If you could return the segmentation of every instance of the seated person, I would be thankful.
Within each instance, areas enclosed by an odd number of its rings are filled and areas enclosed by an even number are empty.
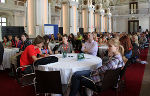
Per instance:
[[[82,37],[83,38],[81,34],[80,33],[79,31],[77,34],[77,40],[78,40],[82,41]]]
[[[90,54],[96,56],[97,54],[98,49],[98,45],[96,41],[93,40],[93,34],[92,33],[88,33],[88,38],[87,36],[88,40],[84,43],[86,44],[83,44],[81,51],[85,53]]]
[[[53,42],[55,41],[54,34],[51,34],[51,38],[50,41]]]
[[[102,35],[100,39],[99,37],[99,45],[105,45],[107,42],[106,36],[104,35]]]
[[[42,48],[44,41],[43,37],[42,37],[38,35],[35,39],[33,43],[33,45],[31,45],[27,46],[25,50],[23,52],[20,59],[20,66],[21,66],[29,65],[34,64],[32,63],[39,59],[43,57],[39,57],[38,59],[37,54],[41,55],[41,53],[40,49]],[[28,68],[25,68],[25,70],[23,68],[22,71],[29,71],[28,70]]]
[[[64,52],[69,53],[74,53],[73,47],[71,43],[68,42],[68,37],[65,33],[65,35],[63,35],[62,40],[62,45],[61,43],[58,49],[57,49],[55,53],[58,53],[59,50],[62,54]]]
[[[119,39],[121,44],[124,48],[125,50],[124,54],[127,59],[130,59],[132,56],[132,52],[133,46],[132,46],[130,38],[126,35],[123,36]]]
[[[8,35],[8,39],[11,43],[11,47],[15,47],[15,43],[12,37],[12,35]]]
[[[93,32],[92,35],[93,33],[93,37],[94,41],[98,42],[99,41],[97,36],[97,32]]]
[[[132,44],[133,48],[132,53],[132,61],[133,63],[137,62],[143,64],[148,64],[148,62],[147,61],[143,61],[138,57],[140,57],[140,53],[138,41],[138,36],[137,35],[133,35],[132,38]]]
[[[11,47],[11,41],[8,41],[8,37],[6,36],[3,37],[3,43],[2,41],[4,48]]]
[[[60,33],[58,33],[57,36],[57,42],[61,43],[62,41],[62,37]]]
[[[47,42],[44,42],[44,45],[42,49],[41,50],[42,54],[49,55],[53,54],[52,53],[51,48],[49,47]]]
[[[20,40],[18,35],[16,36],[15,37],[15,46],[16,48],[20,48],[21,44],[21,40]]]
[[[27,46],[31,45],[31,42],[30,42],[27,34],[26,33],[22,33],[21,36],[21,41],[20,52],[24,51]]]
[[[123,47],[120,46],[120,44],[119,40],[113,38],[108,41],[108,53],[112,54],[111,55],[111,58],[110,58],[108,63],[107,64],[100,67],[95,70],[94,71],[90,70],[79,71],[74,73],[71,79],[71,90],[69,96],[76,96],[77,92],[81,89],[82,86],[84,86],[92,90],[96,91],[97,90],[101,90],[99,89],[101,86],[101,81],[104,79],[102,79],[104,75],[103,74],[108,70],[115,70],[115,69],[124,67],[124,62],[122,58],[123,52],[122,50],[124,50]],[[84,91],[84,94],[81,94],[81,96],[87,96],[87,95]],[[93,79],[96,77],[98,79]],[[95,87],[99,86],[98,87],[98,88]]]
[[[139,46],[142,48],[144,48],[145,43],[146,45],[147,39],[144,33],[142,33],[140,38],[139,41]]]

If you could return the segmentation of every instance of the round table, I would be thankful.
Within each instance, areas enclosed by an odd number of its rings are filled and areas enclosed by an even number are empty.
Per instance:
[[[77,71],[88,70],[96,69],[97,67],[102,66],[102,62],[101,58],[97,57],[98,56],[93,56],[88,54],[84,54],[85,59],[78,61],[77,58],[77,54],[75,53],[71,53],[66,55],[68,56],[65,58],[62,57],[62,54],[58,54],[52,55],[58,57],[58,62],[53,63],[45,65],[42,65],[38,66],[38,70],[47,71],[60,71],[62,84],[68,84],[69,81],[70,83],[70,79],[73,73]]]
[[[4,48],[3,60],[3,64],[4,68],[10,68],[10,62],[11,64],[10,59],[10,57],[16,54],[16,52],[19,52],[19,48],[9,48],[11,49],[7,48]]]

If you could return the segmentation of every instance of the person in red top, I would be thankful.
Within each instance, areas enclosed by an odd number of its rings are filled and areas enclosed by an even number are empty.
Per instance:
[[[40,49],[42,48],[44,40],[43,37],[42,37],[38,35],[35,39],[33,43],[33,45],[31,45],[27,46],[23,53],[22,54],[20,60],[20,66],[23,66],[33,64],[33,62],[34,62],[39,59],[43,57],[39,57],[38,59],[37,54],[41,55],[41,53]],[[21,70],[24,71],[24,69]]]

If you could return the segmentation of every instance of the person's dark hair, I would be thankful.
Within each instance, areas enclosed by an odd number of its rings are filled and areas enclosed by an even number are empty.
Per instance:
[[[20,36],[18,35],[14,36],[20,39]]]
[[[46,43],[48,39],[49,41],[49,37],[50,36],[47,35],[43,36],[43,37],[45,41]]]
[[[61,37],[65,37],[68,38],[67,34],[65,34]]]
[[[48,49],[48,43],[46,42],[44,42],[44,46],[42,47],[46,47],[44,48]]]
[[[8,38],[6,35],[2,37],[4,38],[5,37],[7,40],[8,42]]]
[[[73,33],[69,34],[71,35],[74,40],[74,34]]]
[[[43,37],[42,37],[39,35],[38,35],[33,42],[33,45],[39,44],[43,42],[44,44],[44,40]]]
[[[28,34],[24,33],[22,33],[21,36],[24,35],[28,40],[29,38]]]

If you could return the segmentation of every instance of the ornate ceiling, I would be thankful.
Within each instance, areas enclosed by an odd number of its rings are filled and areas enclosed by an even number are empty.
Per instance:
[[[109,1],[110,5],[112,6],[116,5],[120,5],[129,4],[129,2],[145,2],[145,3],[149,1],[150,0],[88,0],[96,3],[97,2],[105,2]],[[20,1],[26,2],[26,0],[17,0]],[[82,2],[84,0],[79,0],[77,1]],[[55,1],[63,1],[61,0],[53,0]],[[48,0],[50,3],[52,0]],[[69,0],[69,1],[70,1],[71,0]]]

